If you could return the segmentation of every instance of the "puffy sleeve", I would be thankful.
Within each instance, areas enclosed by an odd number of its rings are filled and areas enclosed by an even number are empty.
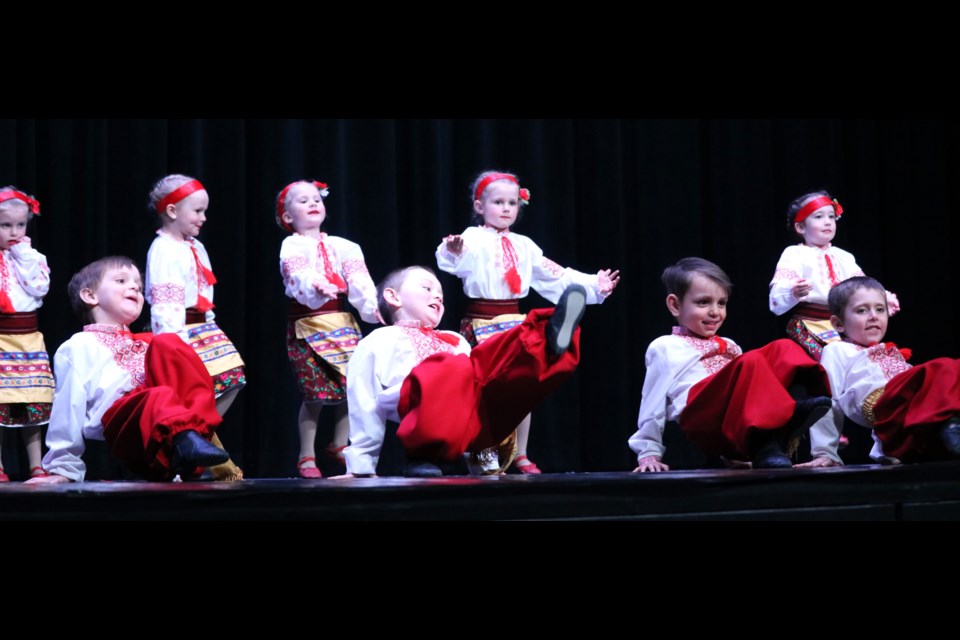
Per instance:
[[[379,321],[376,316],[377,304],[377,294],[376,287],[370,275],[360,246],[354,242],[342,241],[340,248],[340,257],[344,278],[348,285],[348,300],[358,311],[362,319],[366,322],[378,325]]]
[[[769,289],[769,308],[775,315],[783,315],[799,303],[801,301],[792,292],[795,280],[801,278],[803,272],[802,257],[797,247],[792,246],[784,250],[777,264]]]
[[[63,476],[73,481],[83,481],[85,474],[85,465],[81,457],[85,448],[82,431],[85,424],[88,400],[88,384],[73,361],[71,349],[60,348],[54,357],[54,368],[56,379],[56,387],[46,439],[48,450],[43,459],[42,466],[48,472]]]
[[[662,342],[654,341],[647,350],[645,358],[646,371],[638,420],[638,429],[628,440],[629,447],[637,454],[637,460],[650,456],[662,457],[665,451],[662,436],[665,425],[669,391],[674,381]]]
[[[21,241],[11,247],[9,253],[15,277],[23,289],[31,296],[38,299],[42,298],[48,293],[50,285],[50,271],[45,256],[32,247],[29,238],[24,237]]]
[[[176,333],[186,342],[188,341],[186,327],[186,281],[188,274],[188,263],[178,255],[179,245],[158,240],[151,246],[148,256],[146,269],[148,285],[146,293],[146,297],[151,306],[151,326],[154,334],[169,333]]]
[[[461,235],[463,242],[462,252],[458,255],[454,255],[447,250],[445,241],[441,241],[435,252],[438,268],[443,271],[464,279],[477,269],[477,260],[479,253],[474,246],[472,251],[470,246],[475,243],[479,238],[470,238],[472,229],[468,228]]]
[[[587,290],[587,304],[601,304],[607,297],[600,293],[598,278],[596,274],[592,275],[580,272],[570,268],[564,268],[543,255],[543,251],[529,238],[524,237],[524,241],[528,246],[528,255],[532,265],[532,273],[530,286],[550,302],[556,304],[564,290],[572,284],[579,284]]]
[[[347,374],[347,392],[350,428],[349,433],[350,444],[344,451],[348,473],[360,475],[375,475],[384,436],[388,417],[386,407],[378,402],[378,396],[384,388],[378,376],[375,344],[380,340],[371,340],[372,334],[365,339],[360,341],[350,361]]]

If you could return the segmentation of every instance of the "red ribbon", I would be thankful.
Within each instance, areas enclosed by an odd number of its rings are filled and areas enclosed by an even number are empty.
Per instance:
[[[327,280],[332,284],[338,287],[339,290],[344,291],[347,289],[347,284],[339,274],[333,269],[332,262],[326,249],[325,244],[321,238],[318,244],[318,250],[324,266],[324,274]]]
[[[912,350],[909,348],[898,348],[896,344],[892,341],[884,342],[884,349],[887,355],[894,355],[894,352],[900,351],[899,352],[906,362],[912,357]]]
[[[281,218],[285,210],[284,201],[290,189],[297,184],[304,182],[312,183],[321,193],[325,190],[329,188],[326,183],[315,181],[297,181],[289,184],[283,188],[278,196],[276,204],[276,219],[282,228],[290,232],[295,230]]]
[[[839,282],[834,269],[831,258],[828,254],[824,253],[824,257],[828,271],[831,286],[836,286]]]
[[[504,259],[504,278],[511,292],[518,295],[521,291],[521,280],[517,268],[518,258],[514,248],[507,235],[505,234],[501,236],[501,241]]]
[[[157,211],[158,215],[163,213],[167,206],[178,203],[193,193],[199,191],[206,189],[198,180],[192,180],[185,183],[164,197],[157,205]]]
[[[456,336],[450,335],[432,328],[420,326],[419,331],[423,334],[429,337],[436,338],[453,346],[457,346],[460,341]]]
[[[217,284],[217,280],[212,271],[203,265],[194,246],[191,243],[190,248],[194,257],[198,274],[198,295],[196,309],[202,313],[204,313],[216,307],[211,301],[200,294],[204,281],[211,285]]]
[[[475,200],[480,200],[483,193],[487,186],[493,182],[500,180],[507,180],[519,185],[518,179],[511,174],[497,173],[490,174],[478,183],[475,193]]]
[[[0,192],[0,203],[14,199],[19,199],[26,203],[31,213],[35,215],[40,215],[40,202],[22,192],[15,190],[7,190],[9,191]]]
[[[838,220],[842,216],[843,208],[835,199],[831,200],[825,196],[818,196],[808,202],[795,214],[794,223],[800,223],[815,211],[820,208],[826,206],[833,206],[835,211],[835,216]]]
[[[719,336],[715,335],[711,339],[717,344],[718,348],[717,355],[721,355],[726,354],[727,350],[727,344],[725,340]]]
[[[2,252],[0,252],[0,312],[5,313],[14,313],[16,312],[11,300],[6,290],[8,285],[9,273],[5,259]]]

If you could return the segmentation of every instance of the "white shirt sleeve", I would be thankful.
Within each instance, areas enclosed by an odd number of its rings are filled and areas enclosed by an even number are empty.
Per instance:
[[[180,244],[159,236],[152,244],[147,256],[145,297],[150,305],[152,330],[154,334],[175,333],[188,343],[186,327],[186,297],[188,288],[195,290],[195,286],[189,287],[188,280],[191,270]]]
[[[85,449],[83,434],[83,428],[86,422],[87,407],[89,394],[85,377],[72,361],[71,345],[67,343],[56,352],[54,359],[54,368],[56,379],[56,387],[46,439],[48,450],[42,461],[43,468],[50,473],[55,473],[74,481],[83,481],[85,474],[85,465],[81,457]]]
[[[32,247],[29,237],[23,237],[21,241],[11,247],[8,253],[12,274],[25,293],[39,302],[49,292],[50,282],[50,271],[45,256]],[[19,311],[26,310],[33,311],[39,304],[32,309],[20,309],[17,300],[11,300]]]
[[[665,451],[662,439],[663,430],[665,426],[669,391],[674,381],[669,361],[664,350],[665,345],[661,338],[649,345],[645,358],[646,371],[638,420],[638,429],[628,440],[629,447],[637,454],[637,460],[650,456],[662,457]]]
[[[803,277],[802,255],[799,246],[790,246],[784,250],[777,264],[775,272],[769,288],[769,308],[775,315],[783,315],[799,303],[800,299],[793,294],[792,290],[795,280]]]
[[[342,276],[348,285],[348,300],[357,310],[364,321],[373,324],[380,324],[376,317],[377,303],[377,296],[376,287],[369,273],[362,250],[358,244],[341,238],[330,237],[336,244],[336,248],[342,271]]]
[[[853,345],[841,342],[825,344],[821,359],[821,364],[827,373],[835,405],[839,407],[844,415],[860,425],[870,427],[861,413],[862,399],[858,397],[851,373],[851,369],[859,358],[859,353]],[[884,385],[880,383],[877,387]]]
[[[280,257],[280,271],[283,279],[286,296],[295,300],[299,303],[312,309],[317,309],[333,299],[322,294],[316,289],[316,285],[327,280],[316,270],[318,242],[314,239],[296,235],[291,235],[284,239],[281,246]]]
[[[473,247],[472,251],[469,238],[473,229],[469,228],[460,234],[463,239],[463,245],[460,255],[455,255],[447,251],[445,241],[440,242],[435,253],[438,269],[464,279],[468,278],[477,268],[477,259],[479,255],[478,247]]]
[[[381,341],[377,330],[373,332],[360,342],[351,358],[347,374],[347,393],[350,425],[349,436],[350,444],[344,451],[348,474],[369,475],[375,474],[385,434],[388,416],[386,407],[378,401],[378,397],[385,389],[378,368],[378,348]],[[395,384],[397,397],[399,396],[399,384]]]
[[[531,240],[524,236],[519,236],[528,246],[527,254],[532,267],[530,287],[552,303],[556,304],[564,290],[572,284],[578,284],[584,287],[587,293],[587,304],[600,304],[605,300],[605,296],[600,292],[598,276],[584,273],[570,268],[564,268],[543,255],[543,251]]]

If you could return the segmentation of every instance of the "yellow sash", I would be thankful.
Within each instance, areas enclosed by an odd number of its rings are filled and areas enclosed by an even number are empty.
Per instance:
[[[347,364],[363,335],[352,314],[347,312],[335,312],[298,319],[295,324],[295,334],[297,338],[305,340],[313,351],[345,377]]]
[[[24,403],[52,403],[55,386],[50,363],[42,335],[39,331],[26,334],[0,334],[0,404]]]
[[[189,344],[201,359],[211,376],[213,376],[245,365],[234,345],[215,323],[210,323],[190,324],[186,326]]]

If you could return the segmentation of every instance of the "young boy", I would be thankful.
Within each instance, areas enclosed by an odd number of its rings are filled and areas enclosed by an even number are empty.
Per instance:
[[[466,451],[476,451],[495,446],[511,434],[520,420],[571,375],[579,360],[579,324],[587,299],[585,288],[575,284],[565,291],[555,309],[533,309],[519,326],[491,338],[472,350],[461,334],[435,330],[444,313],[442,289],[432,269],[415,266],[392,271],[377,288],[380,314],[389,326],[377,329],[361,340],[351,360],[347,375],[347,391],[350,420],[350,444],[345,451],[347,477],[374,476],[388,419],[400,423],[397,433],[409,459],[405,475],[431,478],[442,474],[436,462],[456,460]]]
[[[960,456],[960,360],[939,358],[914,366],[907,363],[902,350],[892,343],[882,341],[886,333],[889,315],[887,295],[883,286],[874,278],[856,277],[842,282],[831,289],[828,299],[832,323],[844,340],[825,345],[821,362],[829,377],[835,401],[849,419],[873,429],[874,446],[870,456],[879,462],[890,463],[944,460]]]
[[[662,278],[667,290],[666,306],[678,323],[671,334],[654,340],[646,352],[646,373],[637,431],[628,441],[638,458],[637,472],[670,470],[662,461],[664,451],[662,435],[666,420],[677,420],[688,438],[705,453],[735,459],[750,459],[754,468],[791,468],[793,463],[783,450],[786,442],[825,414],[830,407],[827,380],[822,368],[793,341],[782,339],[744,354],[734,341],[722,338],[717,334],[726,317],[726,308],[732,284],[726,274],[715,264],[699,258],[685,258],[663,272]],[[786,389],[793,384],[805,384],[810,397],[795,402]],[[814,452],[814,461],[805,466],[829,466],[837,462]]]
[[[128,465],[130,469],[151,481],[170,480],[177,474],[199,475],[200,468],[226,462],[229,454],[207,442],[221,421],[216,409],[212,381],[200,358],[174,333],[155,336],[148,342],[129,332],[129,325],[139,317],[144,303],[140,270],[128,257],[114,256],[95,261],[73,276],[67,288],[72,307],[85,324],[82,332],[75,334],[58,349],[54,358],[56,388],[47,437],[48,452],[42,462],[49,476],[31,479],[29,484],[52,484],[84,480],[84,438],[106,440],[115,456]]]

